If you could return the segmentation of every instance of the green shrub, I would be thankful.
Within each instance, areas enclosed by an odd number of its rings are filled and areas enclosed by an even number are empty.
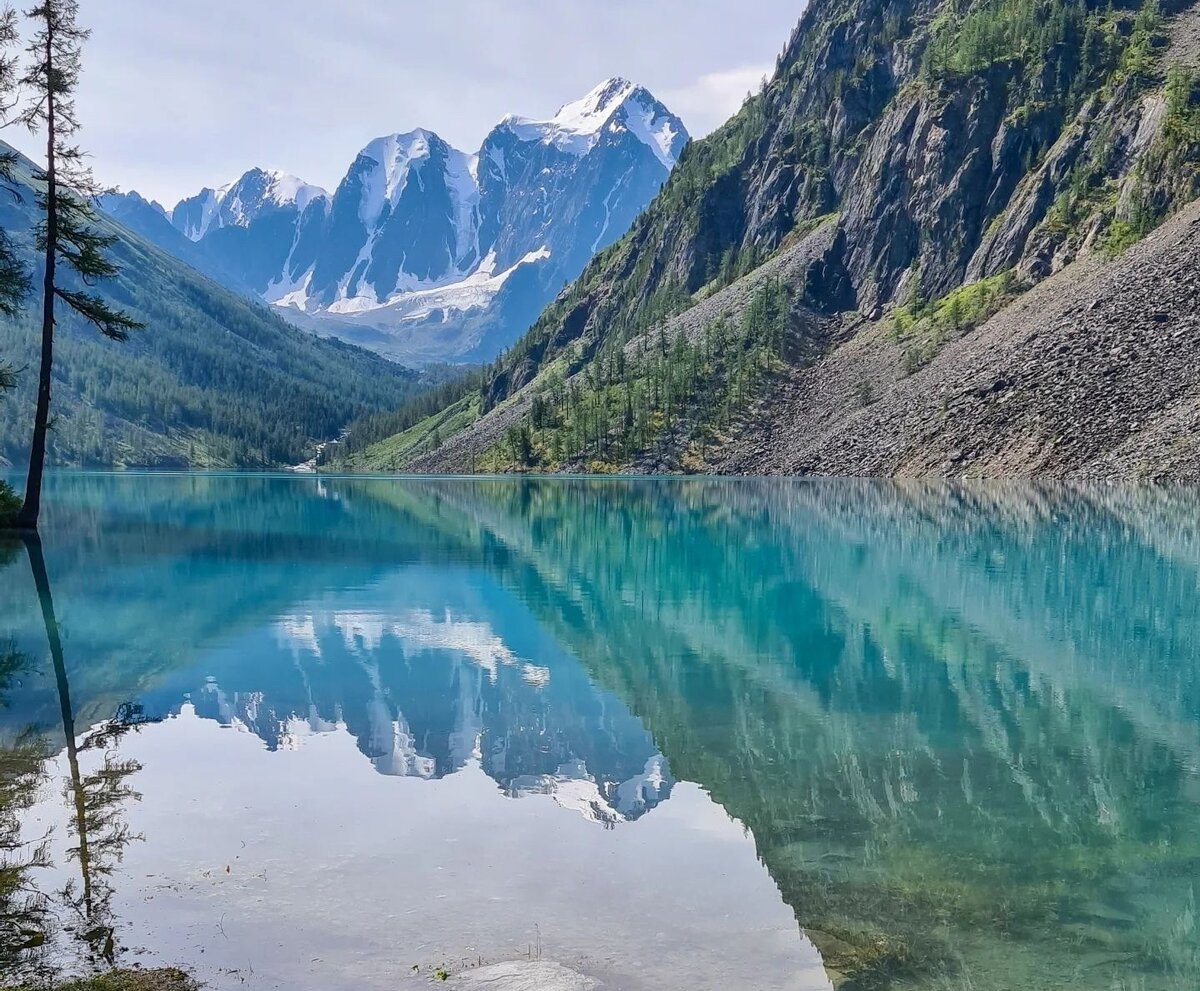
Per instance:
[[[1158,0],[1144,0],[1135,15],[1128,0],[1114,4],[1097,0],[1074,0],[1069,4],[1052,0],[971,0],[947,7],[930,22],[930,41],[923,56],[923,77],[930,82],[945,82],[983,73],[1000,63],[1020,67],[1010,103],[1015,116],[1044,107],[1044,101],[1065,98],[1068,112],[1101,86],[1129,81],[1141,86],[1155,78],[1164,37]]]
[[[1002,308],[1012,298],[1015,288],[1012,271],[1006,272],[958,287],[935,301],[919,302],[897,308],[892,315],[892,338],[904,345],[902,363],[905,374],[912,374],[933,359],[944,342],[953,336],[965,333],[983,323]]]
[[[1107,227],[1100,239],[1100,249],[1105,258],[1111,259],[1119,256],[1135,243],[1141,239],[1145,232],[1136,225],[1124,219],[1117,219]]]
[[[897,308],[892,317],[893,334],[898,339],[917,337],[930,338],[939,342],[952,333],[968,330],[984,321],[1000,309],[1006,303],[1013,288],[1013,276],[1010,270],[997,275],[958,287],[940,299]]]
[[[0,527],[11,525],[20,509],[23,501],[12,488],[5,481],[0,481]]]

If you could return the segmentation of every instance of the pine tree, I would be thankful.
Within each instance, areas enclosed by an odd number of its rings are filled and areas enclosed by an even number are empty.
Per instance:
[[[0,228],[0,313],[11,318],[16,315],[29,290],[29,277],[7,232]],[[0,9],[0,114],[7,118],[16,105],[16,92],[18,80],[18,60],[13,50],[19,38],[16,12],[10,8]],[[7,187],[6,194],[15,197],[19,196],[15,188],[15,173],[18,157],[14,151],[0,152],[0,182]],[[12,388],[15,373],[9,364],[0,362],[0,389]]]
[[[17,254],[15,246],[6,231],[0,228],[0,314],[9,317],[16,316],[29,290],[29,277]],[[16,12],[10,8],[0,9],[0,115],[7,117],[15,105],[15,93],[17,85],[17,59],[12,52],[19,38]],[[0,527],[14,522],[20,506],[20,500],[7,483],[0,480]],[[18,158],[15,152],[0,152],[0,184],[6,187],[2,195],[19,196],[15,188],[15,170]],[[0,393],[12,389],[16,384],[16,369],[9,363],[0,359]]]
[[[116,239],[98,231],[92,203],[99,191],[81,148],[71,142],[79,127],[73,98],[81,70],[82,45],[90,33],[77,25],[78,0],[45,0],[25,15],[38,26],[27,50],[31,61],[20,83],[34,96],[16,118],[31,130],[46,132],[46,165],[36,170],[33,178],[42,186],[36,200],[43,217],[36,230],[37,249],[44,255],[42,341],[36,411],[25,500],[15,522],[18,529],[35,530],[38,522],[50,410],[56,301],[61,301],[110,339],[123,342],[130,331],[142,326],[125,313],[110,306],[90,288],[99,280],[114,277],[120,271],[104,254]],[[82,283],[83,289],[67,288],[59,277],[59,263]]]

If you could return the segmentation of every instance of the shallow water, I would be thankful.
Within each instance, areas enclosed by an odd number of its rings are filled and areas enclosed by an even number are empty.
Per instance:
[[[0,550],[0,842],[10,847],[0,888],[7,975],[118,964],[181,964],[217,988],[539,987],[543,988],[1048,989],[1191,991],[1200,985],[1200,499],[1184,491],[788,481],[436,480],[56,474],[50,484],[41,582],[36,552]]]

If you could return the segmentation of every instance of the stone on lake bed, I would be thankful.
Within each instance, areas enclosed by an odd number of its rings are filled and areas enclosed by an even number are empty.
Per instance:
[[[473,991],[485,989],[489,991],[596,991],[603,986],[596,980],[555,962],[545,961],[509,961],[502,963],[461,972],[450,977],[446,986],[457,991]]]

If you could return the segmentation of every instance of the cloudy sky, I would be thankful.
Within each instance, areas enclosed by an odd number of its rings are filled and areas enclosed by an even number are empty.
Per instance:
[[[360,147],[381,134],[427,126],[463,150],[475,150],[491,127],[507,112],[545,117],[610,76],[621,75],[646,85],[699,136],[722,122],[771,66],[803,9],[801,0],[434,0],[81,0],[82,18],[94,31],[87,48],[78,108],[85,128],[81,136],[100,180],[159,199],[168,205],[206,185],[219,185],[254,165],[284,169],[328,188],[335,187]],[[26,135],[6,136],[25,150],[36,150]]]

